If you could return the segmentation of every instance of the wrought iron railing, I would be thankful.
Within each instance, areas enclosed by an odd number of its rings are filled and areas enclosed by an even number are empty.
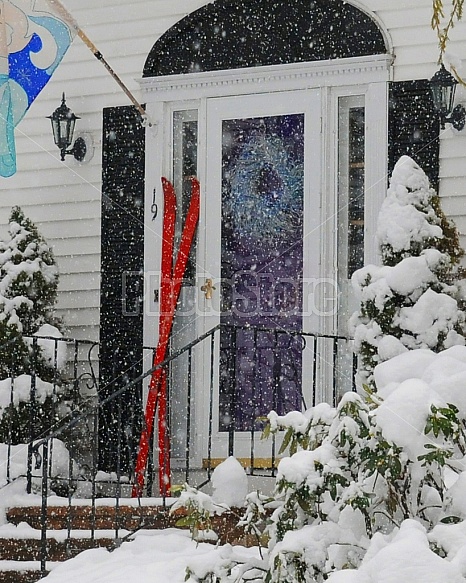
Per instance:
[[[137,375],[105,398],[99,398],[103,387],[94,392],[97,382],[90,356],[86,371],[79,368],[79,352],[86,345],[90,355],[97,344],[74,341],[75,350],[69,382],[77,398],[63,419],[47,435],[33,434],[29,443],[27,491],[41,495],[41,568],[45,574],[47,558],[47,511],[50,495],[60,496],[72,517],[71,510],[77,499],[87,499],[90,506],[91,525],[95,525],[98,498],[110,498],[115,509],[116,524],[114,538],[122,538],[118,517],[122,501],[131,496],[139,437],[144,425],[144,414],[139,393],[158,367],[166,370],[168,381],[168,408],[164,421],[169,429],[171,452],[172,482],[188,482],[200,488],[208,484],[216,464],[230,455],[240,458],[250,475],[274,477],[278,463],[276,437],[266,445],[260,441],[266,413],[273,408],[282,414],[292,409],[309,407],[324,399],[336,403],[340,392],[352,389],[353,359],[349,339],[343,336],[219,324],[193,341],[174,351],[161,363]],[[156,497],[160,494],[155,479],[158,469],[153,440],[145,477],[145,496]],[[108,446],[104,439],[113,430],[112,446],[115,450],[112,456],[99,456],[99,450]],[[90,392],[85,398],[79,388],[84,384]],[[151,357],[154,349],[145,347],[146,356]],[[128,406],[134,394],[137,407]],[[85,435],[87,446],[80,443],[80,435]],[[34,380],[31,376],[31,396],[34,396]],[[94,540],[96,532],[93,526],[89,537]],[[71,537],[71,517],[67,535]],[[102,429],[102,418],[109,425]],[[102,467],[101,459],[106,459],[106,467]]]
[[[9,483],[21,474],[23,465],[14,461],[23,456],[24,444],[28,444],[29,452],[27,458],[28,474],[31,470],[32,446],[35,440],[46,437],[63,423],[63,419],[82,411],[85,404],[97,398],[98,378],[96,369],[98,365],[98,342],[50,336],[34,336],[13,339],[2,346],[2,354],[10,356],[2,360],[2,380],[0,380],[0,442],[5,450],[2,454],[3,470],[0,476],[0,486]],[[76,435],[68,435],[67,440],[80,438]]]

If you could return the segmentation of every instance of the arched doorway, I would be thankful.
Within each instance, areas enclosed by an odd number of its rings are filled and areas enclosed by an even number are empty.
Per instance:
[[[337,0],[271,2],[263,0],[246,2],[213,2],[181,20],[156,42],[145,63],[143,84],[149,116],[157,122],[157,132],[147,132],[146,173],[149,206],[163,174],[173,181],[179,196],[179,208],[183,208],[184,178],[194,172],[200,177],[203,205],[195,254],[191,257],[191,271],[182,292],[181,309],[174,329],[177,347],[217,324],[222,324],[220,346],[216,361],[214,452],[225,456],[226,434],[232,426],[239,435],[259,428],[257,420],[272,408],[282,412],[336,397],[327,390],[336,375],[340,392],[351,387],[351,359],[347,347],[340,346],[337,376],[333,369],[332,346],[322,340],[317,356],[315,347],[296,339],[295,332],[313,333],[322,338],[345,334],[347,318],[353,307],[349,282],[352,272],[365,262],[375,260],[373,240],[377,211],[385,193],[389,72],[391,60],[384,35],[374,20],[356,6]],[[196,371],[197,424],[206,425],[203,389],[206,385],[201,358]],[[146,243],[146,271],[156,273],[161,256],[156,242]],[[217,292],[207,304],[199,289],[207,278],[215,280]],[[157,305],[153,302],[145,321],[148,341],[156,327]],[[313,365],[318,366],[317,382],[308,383]],[[149,217],[152,230],[160,229],[160,218]],[[201,435],[197,450],[202,459],[203,447]]]

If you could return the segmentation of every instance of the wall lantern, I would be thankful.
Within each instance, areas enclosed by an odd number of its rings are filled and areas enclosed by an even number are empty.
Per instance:
[[[429,83],[433,101],[433,105],[440,118],[440,123],[441,129],[445,129],[445,123],[451,123],[456,130],[460,131],[464,128],[465,124],[466,111],[462,105],[458,105],[453,109],[456,88],[458,81],[446,69],[442,63],[440,70],[436,72],[434,76],[430,79]]]
[[[54,141],[57,146],[60,150],[61,156],[61,161],[65,161],[65,156],[72,154],[77,161],[83,162],[86,156],[87,148],[86,140],[82,137],[78,137],[75,141],[72,149],[68,150],[73,141],[73,136],[76,120],[81,118],[73,113],[67,106],[65,100],[65,95],[63,92],[61,105],[55,110],[51,116],[47,116],[51,121],[53,133]]]

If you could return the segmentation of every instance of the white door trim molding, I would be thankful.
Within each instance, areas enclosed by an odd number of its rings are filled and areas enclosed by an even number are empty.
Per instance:
[[[387,81],[391,80],[391,68],[393,61],[392,55],[384,54],[344,59],[318,61],[303,63],[228,70],[144,78],[139,80],[144,101],[177,101],[195,99],[203,97],[216,97],[304,89],[327,86],[355,85]]]

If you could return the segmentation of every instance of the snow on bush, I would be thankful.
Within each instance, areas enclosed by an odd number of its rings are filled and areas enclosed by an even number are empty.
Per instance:
[[[265,533],[269,541],[260,564],[244,565],[243,575],[234,580],[240,582],[250,580],[271,583],[321,583],[327,579],[332,583],[394,583],[399,581],[458,582],[466,580],[466,504],[464,495],[466,480],[466,346],[454,346],[439,353],[424,349],[405,352],[377,366],[374,373],[376,391],[368,391],[365,397],[355,393],[346,393],[336,408],[323,403],[303,413],[294,412],[281,416],[271,412],[268,432],[283,434],[282,454],[289,449],[290,455],[279,462],[274,495],[271,499],[255,492],[247,497],[247,510],[242,523],[259,532],[261,523],[267,522]],[[214,581],[226,583],[232,580],[226,575],[208,579],[216,570],[200,574],[190,565],[190,581]]]
[[[1,244],[0,255],[0,295],[4,309],[0,319],[7,325],[15,325],[23,335],[33,335],[41,325],[49,322],[52,309],[56,299],[58,280],[58,272],[52,250],[39,233],[36,226],[27,218],[19,207],[13,207],[9,221],[9,229],[10,239]]]
[[[32,377],[29,375],[21,375],[17,377],[5,379],[0,381],[0,418],[4,411],[12,404],[15,408],[21,403],[27,403],[30,399]],[[43,381],[39,378],[35,378],[35,398],[38,404],[44,404],[48,397],[53,397],[54,393],[54,388],[53,384]]]
[[[211,496],[192,487],[186,484],[180,487],[172,487],[172,492],[179,495],[178,500],[170,507],[170,514],[182,514],[176,524],[179,526],[185,526],[189,527],[195,540],[217,540],[217,536],[211,527],[211,517],[216,514],[219,515],[223,514],[229,507],[225,504],[215,502]]]
[[[341,570],[330,575],[327,583],[410,583],[416,581],[424,583],[464,583],[465,579],[460,568],[455,561],[446,561],[430,549],[428,536],[424,527],[414,520],[408,519],[402,523],[399,529],[391,536],[378,535],[373,538],[367,552],[366,558],[358,570]]]
[[[26,477],[27,471],[28,444],[21,444],[10,446],[0,443],[0,489],[10,482],[20,477]],[[49,474],[50,478],[68,477],[69,467],[69,453],[65,445],[61,440],[54,439],[48,444],[53,453]],[[35,490],[40,491],[40,479],[34,477],[33,482]],[[43,456],[42,447],[38,447],[38,451],[39,455]]]
[[[270,581],[320,581],[335,572],[329,579],[332,583],[375,583],[418,580],[435,582],[464,581],[466,576],[466,560],[458,561],[459,555],[449,551],[453,534],[461,524],[462,545],[466,543],[464,490],[466,479],[466,346],[455,346],[437,354],[429,350],[409,351],[377,366],[374,373],[377,390],[366,404],[358,394],[346,394],[337,408],[332,410],[333,422],[328,426],[328,415],[324,434],[311,451],[301,449],[304,438],[302,419],[271,414],[273,428],[281,427],[294,436],[297,452],[280,462],[277,480],[277,499],[283,503],[274,513],[270,529],[272,548],[270,559]],[[307,412],[309,432],[316,433],[313,409]]]
[[[428,179],[420,167],[410,157],[402,156],[395,166],[387,195],[379,214],[377,236],[383,266],[368,265],[355,272],[352,279],[353,286],[361,301],[360,310],[352,316],[351,323],[354,330],[356,351],[361,355],[359,373],[360,383],[372,383],[374,366],[407,350],[427,348],[437,352],[451,346],[464,344],[465,314],[460,303],[460,294],[458,286],[452,284],[456,277],[455,267],[463,254],[456,229],[446,218],[439,207],[439,198],[429,186]]]
[[[57,327],[50,324],[44,324],[37,329],[33,336],[37,338],[35,345],[39,348],[41,360],[52,370],[56,368],[58,372],[63,372],[67,364],[68,356],[68,345],[63,339],[63,335]],[[26,341],[30,347],[33,345],[33,340],[27,337]]]

